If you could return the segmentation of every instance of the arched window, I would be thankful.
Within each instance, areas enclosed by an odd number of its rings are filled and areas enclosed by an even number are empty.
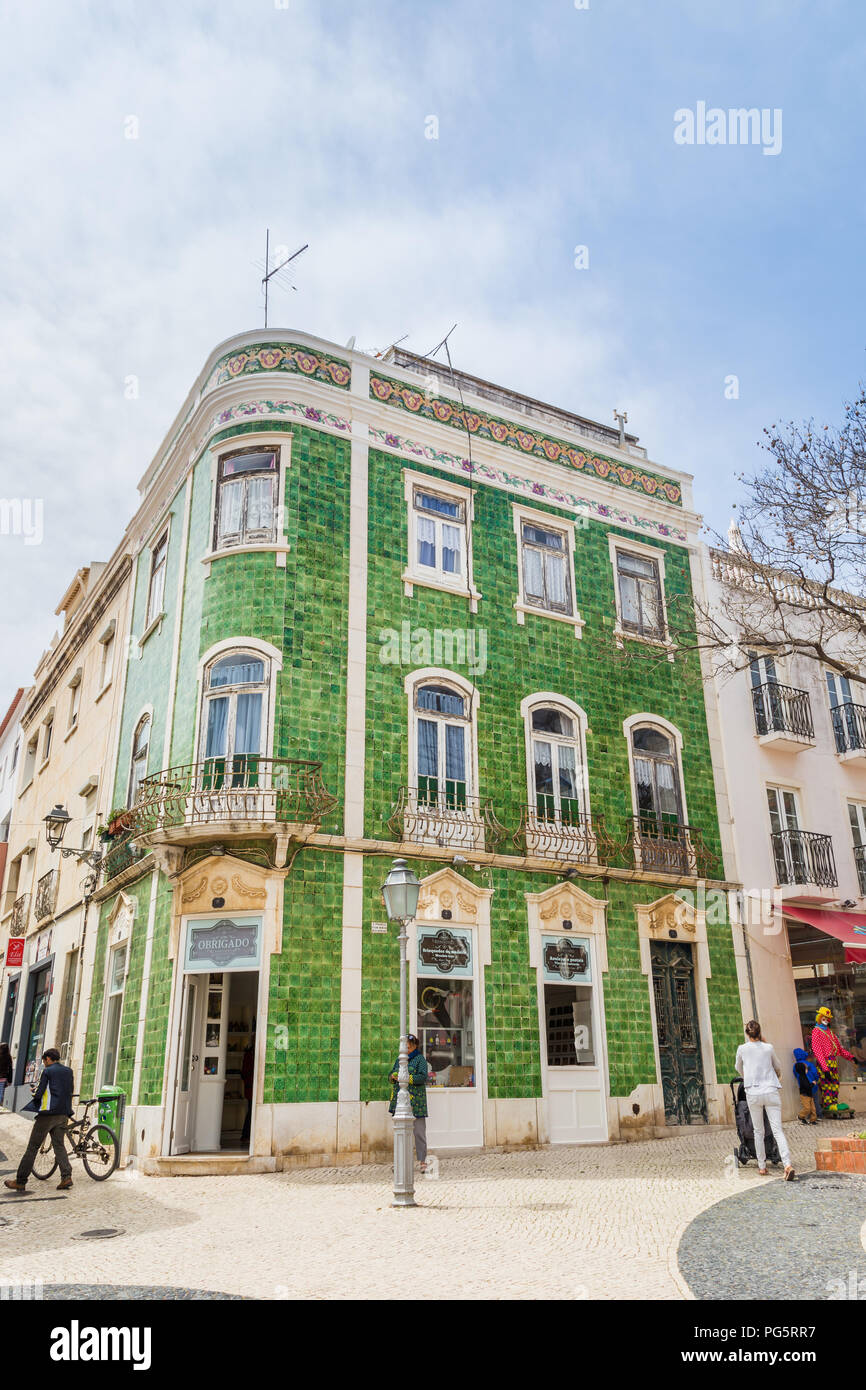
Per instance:
[[[572,713],[551,704],[539,704],[529,710],[530,780],[532,805],[538,818],[576,825],[585,811],[583,804],[583,776],[580,732],[577,719]]]
[[[430,680],[416,685],[414,703],[417,794],[419,804],[437,805],[451,809],[465,808],[471,791],[469,734],[471,717],[468,696],[461,690],[437,680]]]
[[[147,769],[151,723],[151,718],[150,714],[145,714],[138,722],[133,737],[127,801],[127,807],[131,808],[135,803],[139,787],[142,780],[147,774]]]
[[[676,749],[671,735],[659,728],[649,725],[640,725],[631,730],[637,814],[646,825],[646,833],[651,833],[653,827],[672,826],[682,823],[682,800]]]
[[[263,750],[270,669],[270,663],[259,653],[240,650],[219,657],[205,669],[201,729],[201,759],[211,771],[221,775],[230,768],[237,786]]]

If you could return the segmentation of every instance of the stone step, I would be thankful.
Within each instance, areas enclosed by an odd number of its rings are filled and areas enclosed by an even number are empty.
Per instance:
[[[816,1168],[820,1171],[859,1174],[866,1176],[866,1140],[854,1137],[834,1137],[822,1144],[821,1148],[815,1151]]]
[[[151,1158],[141,1158],[137,1163],[138,1170],[147,1175],[179,1177],[184,1176],[223,1176],[276,1172],[276,1156],[204,1153]]]

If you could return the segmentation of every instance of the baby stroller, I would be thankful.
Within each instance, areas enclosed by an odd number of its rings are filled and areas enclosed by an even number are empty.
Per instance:
[[[757,1162],[753,1124],[747,1101],[743,1082],[736,1079],[730,1082],[736,1120],[737,1133],[741,1143],[733,1149],[736,1165],[744,1165],[753,1160]],[[765,1150],[767,1163],[776,1166],[782,1166],[777,1144],[771,1129],[768,1115],[764,1112]],[[735,1093],[734,1086],[739,1087]]]

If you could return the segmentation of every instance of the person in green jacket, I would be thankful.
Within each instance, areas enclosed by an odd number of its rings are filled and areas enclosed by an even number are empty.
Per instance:
[[[414,1135],[416,1154],[421,1171],[426,1171],[427,1146],[426,1131],[426,1119],[428,1112],[426,1094],[428,1071],[427,1061],[420,1050],[418,1037],[410,1033],[407,1038],[408,1044],[409,1095],[414,1119]],[[393,1085],[389,1112],[392,1116],[395,1112],[399,1087],[398,1080],[399,1056],[388,1076]]]

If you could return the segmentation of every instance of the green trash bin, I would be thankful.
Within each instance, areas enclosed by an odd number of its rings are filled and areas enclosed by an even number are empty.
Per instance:
[[[119,1144],[121,1140],[126,1096],[122,1089],[113,1085],[103,1085],[98,1094],[98,1104],[97,1108],[98,1120],[114,1131]],[[100,1140],[104,1136],[100,1134]]]

